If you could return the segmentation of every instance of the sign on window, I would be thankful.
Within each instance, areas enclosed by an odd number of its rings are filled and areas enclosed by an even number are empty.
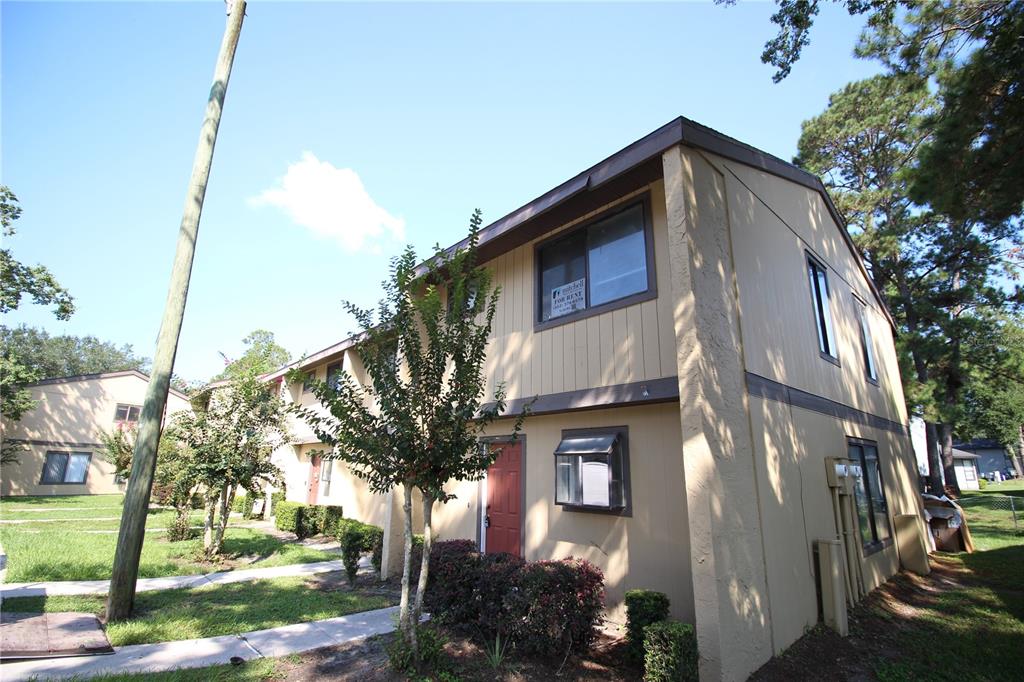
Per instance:
[[[582,504],[604,507],[609,507],[609,483],[608,464],[604,462],[584,462],[581,467],[582,499]]]
[[[585,309],[585,287],[586,279],[582,278],[551,289],[551,318],[558,317],[577,311]]]

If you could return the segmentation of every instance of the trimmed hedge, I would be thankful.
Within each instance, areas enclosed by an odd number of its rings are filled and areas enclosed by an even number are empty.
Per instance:
[[[294,533],[301,538],[304,537],[299,533],[302,527],[301,522],[302,510],[306,506],[298,503],[282,501],[276,505],[275,512],[275,527],[280,530]]]
[[[642,661],[644,656],[644,629],[650,624],[668,619],[669,614],[670,600],[664,593],[647,590],[629,590],[625,594],[626,618],[627,616],[626,636],[629,654],[637,661]]]
[[[674,621],[660,621],[648,625],[644,631],[644,682],[698,682],[698,651],[694,629],[692,625]]]
[[[493,642],[498,635],[512,642],[519,652],[554,658],[588,649],[596,632],[604,597],[603,575],[600,570],[585,560],[571,558],[559,561],[526,562],[509,554],[481,555],[470,540],[437,542],[431,553],[429,584],[425,599],[425,607],[438,622],[465,626],[484,642]]]
[[[327,505],[306,505],[282,500],[275,504],[275,524],[278,529],[295,533],[299,539],[321,534],[336,535],[338,521],[342,520],[342,507]]]
[[[378,547],[382,546],[383,532],[381,528],[352,519],[339,518],[334,527],[341,546],[343,560],[350,584],[354,584],[358,567],[358,560],[363,552],[372,552],[376,556]]]

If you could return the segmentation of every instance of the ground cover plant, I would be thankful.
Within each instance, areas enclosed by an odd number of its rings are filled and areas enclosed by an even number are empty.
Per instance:
[[[172,543],[167,541],[164,533],[148,533],[141,555],[139,577],[144,578],[196,574],[239,568],[258,568],[332,560],[337,559],[337,555],[287,542],[253,529],[229,528],[225,537],[221,556],[214,562],[203,560],[202,538]],[[48,529],[39,533],[26,533],[13,528],[0,528],[0,542],[8,556],[8,582],[20,582],[110,579],[117,534],[93,534],[70,530]]]
[[[226,584],[193,589],[177,589],[137,593],[132,618],[107,625],[107,635],[114,646],[182,640],[240,633],[329,618],[391,606],[397,603],[393,591],[374,588],[348,589],[333,583],[326,589],[314,588],[307,577],[288,577],[268,580]],[[4,609],[13,612],[85,612],[103,615],[106,596],[87,595],[14,598],[4,600]]]

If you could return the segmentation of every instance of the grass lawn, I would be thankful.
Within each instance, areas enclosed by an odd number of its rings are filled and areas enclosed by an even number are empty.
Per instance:
[[[91,680],[101,682],[189,682],[253,682],[276,679],[281,679],[278,674],[278,664],[276,660],[263,658],[249,661],[240,666],[235,666],[228,664],[204,668],[188,669],[155,673],[123,674],[102,675],[88,678]]]
[[[67,518],[90,518],[119,517],[124,495],[118,494],[110,495],[90,495],[68,496],[7,497],[0,499],[0,519]]]
[[[983,491],[965,493],[965,510],[978,551],[971,553],[938,553],[932,556],[932,573],[925,577],[903,572],[884,584],[850,613],[851,636],[843,639],[821,625],[758,671],[752,680],[876,679],[886,682],[909,682],[917,680],[990,681],[1021,679],[1024,662],[1024,531],[1015,530],[1010,512],[984,498],[1011,494],[1019,498],[1024,509],[1024,481],[990,485]],[[1018,524],[1024,528],[1024,514],[1018,513]]]
[[[396,603],[393,595],[376,590],[317,589],[303,576],[194,588],[137,593],[133,618],[128,621],[109,624],[106,632],[113,646],[170,641],[234,634],[345,615],[390,606]],[[53,596],[4,599],[4,609],[11,612],[88,612],[102,615],[105,604],[104,596]]]
[[[105,579],[110,577],[117,538],[117,534],[91,534],[55,528],[36,533],[21,532],[16,527],[0,528],[0,540],[8,557],[7,582],[18,582]],[[338,559],[338,555],[310,549],[294,543],[288,543],[256,530],[229,527],[225,538],[223,561],[218,564],[201,561],[201,537],[175,543],[168,542],[165,533],[147,533],[140,561],[139,577],[157,577],[205,573],[236,568],[258,568]]]

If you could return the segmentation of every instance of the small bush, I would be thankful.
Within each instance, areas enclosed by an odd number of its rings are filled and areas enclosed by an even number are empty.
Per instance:
[[[627,621],[626,636],[629,654],[637,661],[642,661],[644,653],[644,629],[650,624],[668,619],[670,601],[664,593],[647,590],[630,590],[625,593],[625,601]]]
[[[232,501],[231,512],[239,513],[243,513],[247,502],[251,502],[252,498],[246,494],[236,494]],[[251,503],[250,505],[249,504],[251,510]]]
[[[470,540],[451,540],[436,543],[432,547],[429,566],[429,588],[425,595],[425,608],[437,621],[451,623],[469,623],[475,621],[479,608],[472,599],[467,599],[467,595],[472,595],[479,580],[481,559],[476,543]]]
[[[697,644],[693,626],[675,621],[660,621],[647,626],[644,632],[644,681],[649,682],[698,682],[698,657]]]
[[[286,500],[286,492],[283,490],[272,493],[271,495],[272,513],[273,511],[273,507],[275,507],[280,503]]]
[[[563,656],[570,651],[582,651],[588,648],[595,634],[604,598],[603,576],[599,569],[584,560],[541,561],[529,563],[509,554],[479,555],[472,540],[438,542],[432,550],[430,580],[425,603],[433,618],[443,623],[471,626],[473,633],[485,643],[494,642],[499,635],[512,641],[519,652],[549,657]]]
[[[354,524],[346,524],[339,534],[343,562],[350,585],[354,585],[356,581],[358,569],[358,564],[363,545],[363,538],[361,532]]]
[[[984,490],[988,487],[988,483],[987,479],[979,477],[978,480],[979,488],[980,490]]]
[[[443,673],[445,637],[434,628],[421,624],[416,626],[416,634],[420,663],[420,671],[436,674]],[[392,668],[397,672],[407,675],[412,675],[417,672],[417,667],[411,650],[400,632],[396,632],[386,648]]]
[[[285,501],[281,501],[276,507],[275,516],[275,527],[280,530],[294,533],[300,538],[305,537],[302,533],[304,527],[301,521],[305,505],[297,503]]]
[[[338,523],[343,519],[343,510],[341,506],[331,505],[321,507],[323,508],[319,530],[319,533],[325,535],[339,535]]]
[[[189,510],[185,508],[184,515],[180,509],[174,519],[169,525],[167,531],[167,537],[170,542],[178,542],[188,540],[191,536],[191,522]]]

